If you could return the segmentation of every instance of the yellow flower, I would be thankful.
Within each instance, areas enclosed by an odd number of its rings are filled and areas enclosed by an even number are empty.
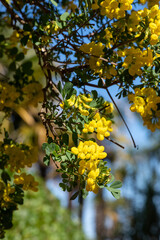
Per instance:
[[[136,111],[141,114],[142,117],[145,125],[152,131],[155,131],[156,128],[160,129],[160,123],[159,119],[160,115],[158,108],[158,104],[160,103],[160,97],[158,96],[157,95],[156,91],[152,88],[145,88],[139,89],[141,88],[136,88],[135,90],[135,94],[129,94],[128,97],[129,101],[134,103],[133,104],[130,108],[132,112],[133,111]]]
[[[64,103],[63,101],[60,105],[61,108],[64,109]]]
[[[72,147],[71,150],[72,153],[77,155],[79,152],[77,148],[76,147]]]
[[[158,43],[158,35],[154,33],[154,34],[151,35],[150,40],[150,44],[153,45],[154,45]]]
[[[30,174],[27,175],[26,173],[22,173],[21,175],[14,175],[14,183],[18,185],[23,185],[23,190],[31,190],[37,192],[38,190],[37,185],[38,187],[38,182],[35,181],[33,176]]]

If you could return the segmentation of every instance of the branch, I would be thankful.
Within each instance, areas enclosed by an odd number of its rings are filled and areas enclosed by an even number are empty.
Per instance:
[[[61,71],[61,73],[71,72],[76,70],[77,69],[84,69],[89,67],[89,65],[87,64],[83,64],[85,65],[81,65],[70,68],[66,68]]]
[[[111,95],[108,89],[106,89],[107,92],[112,101],[116,108],[118,112],[126,127],[129,133],[132,140],[133,144],[135,148],[137,147],[135,143],[134,139],[130,130],[124,118],[119,109]]]
[[[118,143],[114,141],[108,137],[104,138],[115,144],[123,149],[125,148],[125,147]]]
[[[88,53],[86,53],[82,51],[78,48],[78,46],[73,45],[75,44],[69,43],[73,48],[72,50],[70,47],[71,50],[80,52],[81,53],[86,54],[90,56],[92,56],[106,62],[109,62],[109,60],[102,57],[98,56]],[[109,63],[116,66],[117,66],[117,63],[111,62]]]
[[[15,13],[8,3],[4,0],[1,0],[2,3],[6,8],[9,14],[11,14],[11,17],[16,20],[17,20],[23,25],[26,23],[19,15]]]

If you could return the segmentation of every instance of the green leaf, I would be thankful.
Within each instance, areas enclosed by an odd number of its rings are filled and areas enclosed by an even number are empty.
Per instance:
[[[99,87],[102,87],[103,86],[103,82],[102,79],[99,79],[98,84]]]
[[[2,180],[7,184],[8,183],[6,182],[11,180],[9,174],[5,171],[3,171],[1,175]]]
[[[120,197],[120,191],[118,191],[112,192],[114,191],[111,192],[114,198],[115,197],[117,199],[121,198]]]
[[[79,195],[79,191],[76,192],[76,193],[71,196],[70,200],[72,200],[77,199],[75,198]]]
[[[111,179],[110,179],[109,183],[112,183],[113,182],[115,178],[114,178],[113,174],[109,174],[111,175]]]
[[[63,134],[62,138],[63,144],[64,142],[67,146],[69,143],[69,136],[66,132],[65,134]]]
[[[121,188],[122,186],[122,182],[120,181],[116,181],[114,182],[109,186],[112,188]]]
[[[99,185],[99,188],[102,189],[104,188],[104,185]]]
[[[64,173],[60,176],[62,176],[62,178],[68,178],[68,175]]]
[[[96,90],[92,90],[92,92],[91,92],[94,99],[97,99],[98,95]]]
[[[119,189],[115,189],[110,187],[106,187],[107,190],[110,191],[113,196],[117,199],[121,198],[120,197],[120,190]]]
[[[20,61],[24,59],[24,53],[20,52],[22,53],[19,53],[16,57],[16,61]]]
[[[66,21],[66,20],[69,15],[69,14],[70,13],[67,12],[63,13],[60,17],[61,22],[62,21]]]
[[[21,189],[20,185],[16,185],[15,188],[15,194],[13,199],[15,200],[13,201],[21,205],[23,204],[24,191]]]
[[[94,101],[90,102],[89,106],[92,107],[96,107],[97,105],[97,104],[96,100],[92,100]]]
[[[18,48],[16,47],[14,47],[10,49],[10,55],[13,56],[17,54],[18,50]]]
[[[46,153],[46,155],[50,156],[49,155],[51,154],[52,150],[52,144],[54,143],[49,144],[45,143],[42,145],[42,149],[44,149]]]
[[[73,84],[70,82],[66,82],[64,86],[64,89],[63,89],[65,92],[66,94],[68,90],[69,91],[72,87],[73,89]]]
[[[46,148],[48,144],[47,143],[43,143],[42,146],[42,150],[45,151],[45,147]]]
[[[43,163],[47,166],[49,166],[50,160],[50,156],[45,156],[43,159]]]
[[[27,75],[31,75],[33,72],[32,68],[31,70],[32,66],[32,62],[30,61],[28,61],[22,64],[22,68],[23,72],[27,74]]]
[[[121,191],[118,189],[116,189],[122,187],[122,185],[121,181],[117,181],[113,182],[113,179],[114,181],[114,177],[113,174],[110,182],[111,183],[112,181],[113,183],[109,186],[106,186],[106,189],[111,192],[112,195],[117,199],[121,198],[120,197],[120,195]]]
[[[72,186],[67,186],[67,191],[70,192],[72,191]]]
[[[68,183],[68,179],[64,178],[63,177],[63,181],[62,179],[63,183]]]
[[[32,62],[30,61],[28,61],[22,64],[23,71],[24,70],[27,68],[30,69],[32,66]]]
[[[66,155],[69,160],[71,159],[72,155],[72,153],[68,151],[66,151]]]
[[[24,24],[23,29],[24,31],[28,31],[31,32],[32,30],[31,26],[28,24]]]
[[[56,144],[52,142],[50,144],[46,143],[43,143],[42,148],[46,153],[46,155],[50,156],[49,155],[51,154],[56,155],[56,153],[59,149],[59,146]]]
[[[72,139],[76,147],[77,145],[78,147],[78,134],[75,132],[73,132],[72,135]]]
[[[71,92],[69,91],[73,90],[73,84],[70,82],[66,82],[64,86],[62,96],[63,94],[63,99],[65,96],[66,94],[67,96],[68,92]]]
[[[66,155],[62,155],[61,157],[61,161],[64,162],[68,159]]]
[[[67,163],[66,162],[62,162],[60,166],[61,166],[62,169],[66,171],[67,169]]]
[[[22,46],[25,46],[27,43],[29,39],[29,35],[24,36],[21,40],[20,39]]]
[[[88,6],[90,9],[93,1],[91,0],[90,0],[87,0]]]
[[[56,20],[56,24],[57,24],[59,28],[62,28],[62,23],[61,23],[57,21]]]
[[[60,93],[62,93],[62,85],[60,80],[58,83],[58,86],[57,86]]]
[[[48,142],[49,144],[53,142],[53,139],[50,137],[48,137]]]
[[[57,7],[58,5],[59,4],[55,1],[53,0],[49,0],[51,1],[53,5]]]
[[[55,147],[55,151],[57,152],[60,148],[59,145],[55,144],[54,143]]]
[[[82,192],[82,197],[85,199],[88,195],[88,191],[85,189],[83,189]]]
[[[9,70],[11,71],[15,71],[16,69],[16,62],[14,60],[9,66]]]
[[[59,183],[59,185],[62,189],[64,192],[66,190],[67,186],[63,183]]]

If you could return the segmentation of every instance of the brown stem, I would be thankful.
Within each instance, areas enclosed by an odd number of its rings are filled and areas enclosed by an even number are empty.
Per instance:
[[[26,23],[19,15],[15,13],[8,3],[4,0],[1,0],[2,4],[7,8],[8,13],[10,13],[12,18],[16,21],[17,20],[23,25]]]
[[[114,141],[108,137],[106,137],[106,139],[115,144],[123,149],[125,148],[125,147],[118,143]]]
[[[127,129],[132,140],[134,146],[136,149],[136,145],[134,139],[130,130],[123,116],[118,107],[110,93],[108,89],[106,89],[107,92],[112,101],[116,108],[119,114]]]

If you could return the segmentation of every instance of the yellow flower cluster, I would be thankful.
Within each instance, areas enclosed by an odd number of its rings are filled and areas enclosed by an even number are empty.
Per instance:
[[[26,46],[24,46],[21,44],[20,44],[20,48],[21,48],[24,54],[26,54],[29,49],[33,48],[32,40],[32,36],[30,32],[24,31],[20,29],[18,33],[15,29],[13,32],[11,36],[10,37],[10,44],[11,44],[10,46],[12,47],[17,46],[18,42],[19,43],[21,43],[20,39],[27,35],[29,36],[28,39]]]
[[[148,4],[148,8],[150,9],[151,8],[155,5],[159,5],[159,0],[147,0]]]
[[[70,10],[71,12],[75,12],[75,11],[78,7],[73,0],[68,2],[67,2],[65,6],[63,8],[67,10],[67,11]]]
[[[105,39],[107,40],[106,47],[111,48],[111,46],[113,43],[112,38],[113,40],[113,36],[112,33],[109,28],[106,28],[105,31]]]
[[[142,31],[142,27],[140,25],[140,21],[143,20],[143,19],[147,13],[146,14],[145,8],[144,10],[136,11],[132,11],[130,16],[129,17],[128,21],[127,26],[128,31],[132,32],[136,32],[140,31],[138,32]],[[149,10],[147,9],[146,9],[147,11]]]
[[[52,34],[57,32],[59,29],[58,25],[57,25],[56,21],[52,21],[44,28],[45,32],[46,30],[48,34]]]
[[[83,44],[80,48],[80,50],[91,55],[90,59],[89,60],[89,64],[91,69],[94,70],[94,73],[99,73],[100,76],[109,79],[113,78],[112,77],[117,75],[117,70],[116,72],[115,66],[108,66],[103,68],[101,67],[102,63],[102,61],[101,56],[102,58],[104,54],[103,50],[105,46],[100,42],[96,44],[93,40],[92,42],[87,44]],[[106,29],[106,37],[108,40],[108,46],[112,46],[109,44],[111,44],[109,36],[112,37],[112,34],[108,35],[109,31],[110,30]]]
[[[26,86],[22,88],[23,96],[22,106],[27,107],[28,105],[32,105],[36,107],[38,104],[38,103],[43,101],[43,97],[42,86],[40,83],[36,82],[33,82],[26,85]]]
[[[91,56],[89,60],[89,64],[91,69],[95,71],[95,73],[99,72],[99,69],[101,65],[102,61],[100,58],[100,56],[101,58],[104,54],[103,50],[105,46],[100,42],[96,44],[93,40],[92,42],[87,44],[83,44],[80,48],[80,50],[84,52],[85,53],[89,54]]]
[[[17,103],[16,101],[20,95],[20,93],[15,90],[17,89],[13,86],[7,83],[3,82],[1,82],[0,85],[0,111],[2,111],[5,109],[3,108],[8,108],[15,109],[17,107]]]
[[[0,211],[6,209],[12,212],[17,209],[17,204],[18,204],[23,201],[23,190],[27,190],[38,191],[37,184],[38,186],[38,182],[35,181],[33,176],[30,174],[28,175],[24,173],[20,174],[21,170],[26,167],[31,167],[33,163],[37,161],[38,153],[36,148],[32,148],[25,145],[21,144],[14,143],[11,139],[8,138],[7,133],[6,131],[5,133],[5,137],[4,142],[0,142],[0,149],[1,167],[0,190]],[[6,144],[6,140],[7,142],[9,144]],[[19,173],[20,175],[16,174]]]
[[[159,5],[159,0],[140,0],[141,5],[142,4],[146,4],[144,3],[148,2],[148,7],[149,9],[155,5]]]
[[[158,105],[156,105],[160,103],[160,97],[158,96],[157,95],[156,91],[152,88],[143,88],[141,89],[137,88],[136,87],[134,95],[133,93],[128,95],[128,98],[131,103],[133,103],[134,104],[130,107],[131,111],[140,113],[141,116],[144,122],[144,125],[147,125],[148,129],[152,130],[150,131],[155,131],[156,128],[160,129],[160,110],[158,110]]]
[[[111,120],[106,120],[103,116],[102,119],[99,113],[95,113],[97,114],[93,117],[95,118],[87,124],[84,124],[84,126],[83,133],[87,133],[89,132],[93,133],[95,131],[97,134],[97,139],[101,141],[105,139],[103,138],[110,136],[110,132],[114,130],[111,128],[112,122]]]
[[[8,159],[5,167],[10,169],[13,173],[13,171],[20,172],[20,169],[26,167],[31,167],[33,163],[35,163],[37,160],[38,153],[36,148],[32,148],[24,150],[19,147],[19,146],[13,144],[11,145],[5,145],[4,148],[3,153],[7,155],[8,157]]]
[[[142,73],[142,72],[141,68],[145,66],[151,66],[153,62],[153,54],[151,49],[149,47],[147,50],[141,51],[140,48],[131,47],[131,48],[126,49],[123,51],[118,51],[118,55],[121,57],[125,57],[124,62],[122,66],[128,69],[130,75],[133,76],[138,75],[139,77]]]
[[[7,186],[0,178],[0,203],[2,208],[7,207],[8,205],[8,203],[13,202],[11,195],[12,194],[15,192],[15,188],[13,187],[11,187],[11,186],[8,182]]]
[[[105,110],[105,114],[109,114],[113,112],[114,110],[113,104],[107,101],[106,100],[104,104]]]
[[[96,3],[92,4],[92,9],[98,9],[100,7],[100,14],[104,16],[105,14],[108,18],[113,19],[113,18],[117,19],[125,17],[125,11],[133,9],[131,4],[132,4],[134,0],[105,0],[100,3],[100,6],[98,4],[98,0],[95,0],[95,2]]]
[[[36,107],[38,103],[43,101],[43,97],[42,86],[40,83],[36,82],[30,83],[22,88],[21,90],[22,94],[16,90],[16,88],[12,85],[7,83],[1,82],[0,85],[0,111],[4,111],[6,110],[5,108],[13,109],[15,110],[19,107],[28,107],[28,105],[32,105]],[[20,102],[20,96],[24,98]]]
[[[39,191],[38,190],[37,185],[38,187],[38,182],[35,181],[34,177],[30,174],[27,175],[26,173],[23,173],[19,175],[14,175],[14,183],[18,185],[23,185],[23,190],[31,190],[35,192]]]
[[[95,109],[91,107],[87,104],[89,103],[94,99],[90,98],[90,94],[88,97],[83,94],[81,94],[77,96],[76,95],[72,95],[70,99],[67,100],[68,105],[70,106],[68,107],[73,107],[78,110],[79,110],[79,111],[82,115],[87,116],[89,115],[89,111],[87,110],[92,109],[92,110]],[[63,108],[64,108],[64,103],[63,101],[61,105],[60,103],[60,107]],[[72,114],[72,113],[73,112],[69,113]]]
[[[97,184],[98,178],[100,174],[100,168],[98,167],[99,161],[107,157],[107,153],[104,152],[104,147],[102,146],[100,146],[96,143],[92,141],[85,141],[84,144],[81,140],[77,148],[76,147],[72,147],[71,150],[72,153],[78,155],[79,163],[79,169],[78,171],[80,175],[83,175],[84,174],[86,182],[87,182],[86,189],[87,191],[91,191],[95,193],[95,195],[98,191],[98,186]],[[105,173],[108,174],[108,173],[109,172]]]
[[[58,26],[56,21],[50,21],[50,23],[49,21],[45,27],[44,25],[43,31],[44,29],[44,34],[41,35],[41,43],[43,43],[39,46],[38,50],[43,52],[45,50],[44,47],[41,47],[45,45],[45,49],[47,47],[49,47],[49,45],[52,41],[52,36],[50,35],[57,34],[60,28]]]
[[[150,10],[145,8],[142,10],[136,11],[132,11],[127,24],[127,27],[130,32],[137,32],[137,38],[143,31],[143,27],[144,26],[140,25],[141,20],[145,25],[146,21],[146,17],[149,24],[149,26],[147,30],[145,35],[144,40],[148,38],[148,34],[150,37],[150,44],[153,45],[157,44],[159,36],[160,36],[160,11],[159,6],[154,4],[151,8]],[[143,40],[142,41],[143,43]]]
[[[158,5],[156,5],[157,1],[148,1],[152,7],[149,9],[144,8],[143,10],[136,11],[132,11],[127,21],[126,27],[127,27],[129,31],[136,34],[135,37],[139,37],[143,31],[143,27],[141,23],[142,22],[146,25],[146,18],[148,23],[148,27],[145,33],[145,37],[141,40],[140,45],[144,42],[143,41],[149,38],[150,45],[154,45],[158,43],[160,34],[160,10]],[[140,48],[132,47],[122,51],[118,51],[118,55],[122,57],[126,57],[123,66],[129,70],[130,75],[134,76],[142,74],[142,67],[146,65],[151,66],[153,62],[153,55],[151,49],[141,50]],[[107,0],[101,2],[100,6],[101,14],[106,15],[111,18],[117,18],[115,13],[118,5],[120,10],[117,11],[123,11],[122,17],[125,11],[129,9],[127,6],[131,6],[132,1],[117,1],[115,0],[111,1]],[[92,70],[104,77],[110,80],[112,77],[117,75],[116,69],[112,65],[112,69],[106,68],[102,69],[101,67],[102,59],[96,59],[92,56],[89,61],[90,66]],[[97,51],[100,57],[104,56],[103,52],[104,46],[102,43],[96,44],[96,47],[94,42],[82,45],[80,49],[85,52],[93,55],[94,49],[99,48]],[[113,43],[113,38],[112,33],[107,27],[105,37],[108,41],[106,47],[110,48]],[[99,9],[98,1],[96,1],[92,6],[93,9]],[[119,23],[112,23],[113,27],[116,27],[113,25]],[[109,10],[109,15],[107,14]],[[119,5],[116,4],[119,3]]]
[[[96,44],[93,40],[92,42],[87,44],[83,44],[80,48],[80,50],[91,55],[98,57],[103,56],[104,52],[103,54],[103,50],[105,46],[100,42]]]
[[[150,129],[153,133],[156,129],[160,129],[160,110],[157,111],[152,114],[154,115],[149,115],[145,117],[143,117],[144,125],[146,125],[148,129]]]
[[[160,35],[160,10],[158,5],[154,5],[151,9],[149,13],[149,23],[150,21],[149,25],[150,31],[151,32],[150,43],[152,45],[154,45],[158,43],[159,39],[158,39]]]
[[[115,66],[111,65],[113,66],[104,67],[104,69],[100,69],[99,74],[100,72],[100,76],[104,78],[109,79],[114,78],[112,77],[117,76],[117,69],[116,71]]]

